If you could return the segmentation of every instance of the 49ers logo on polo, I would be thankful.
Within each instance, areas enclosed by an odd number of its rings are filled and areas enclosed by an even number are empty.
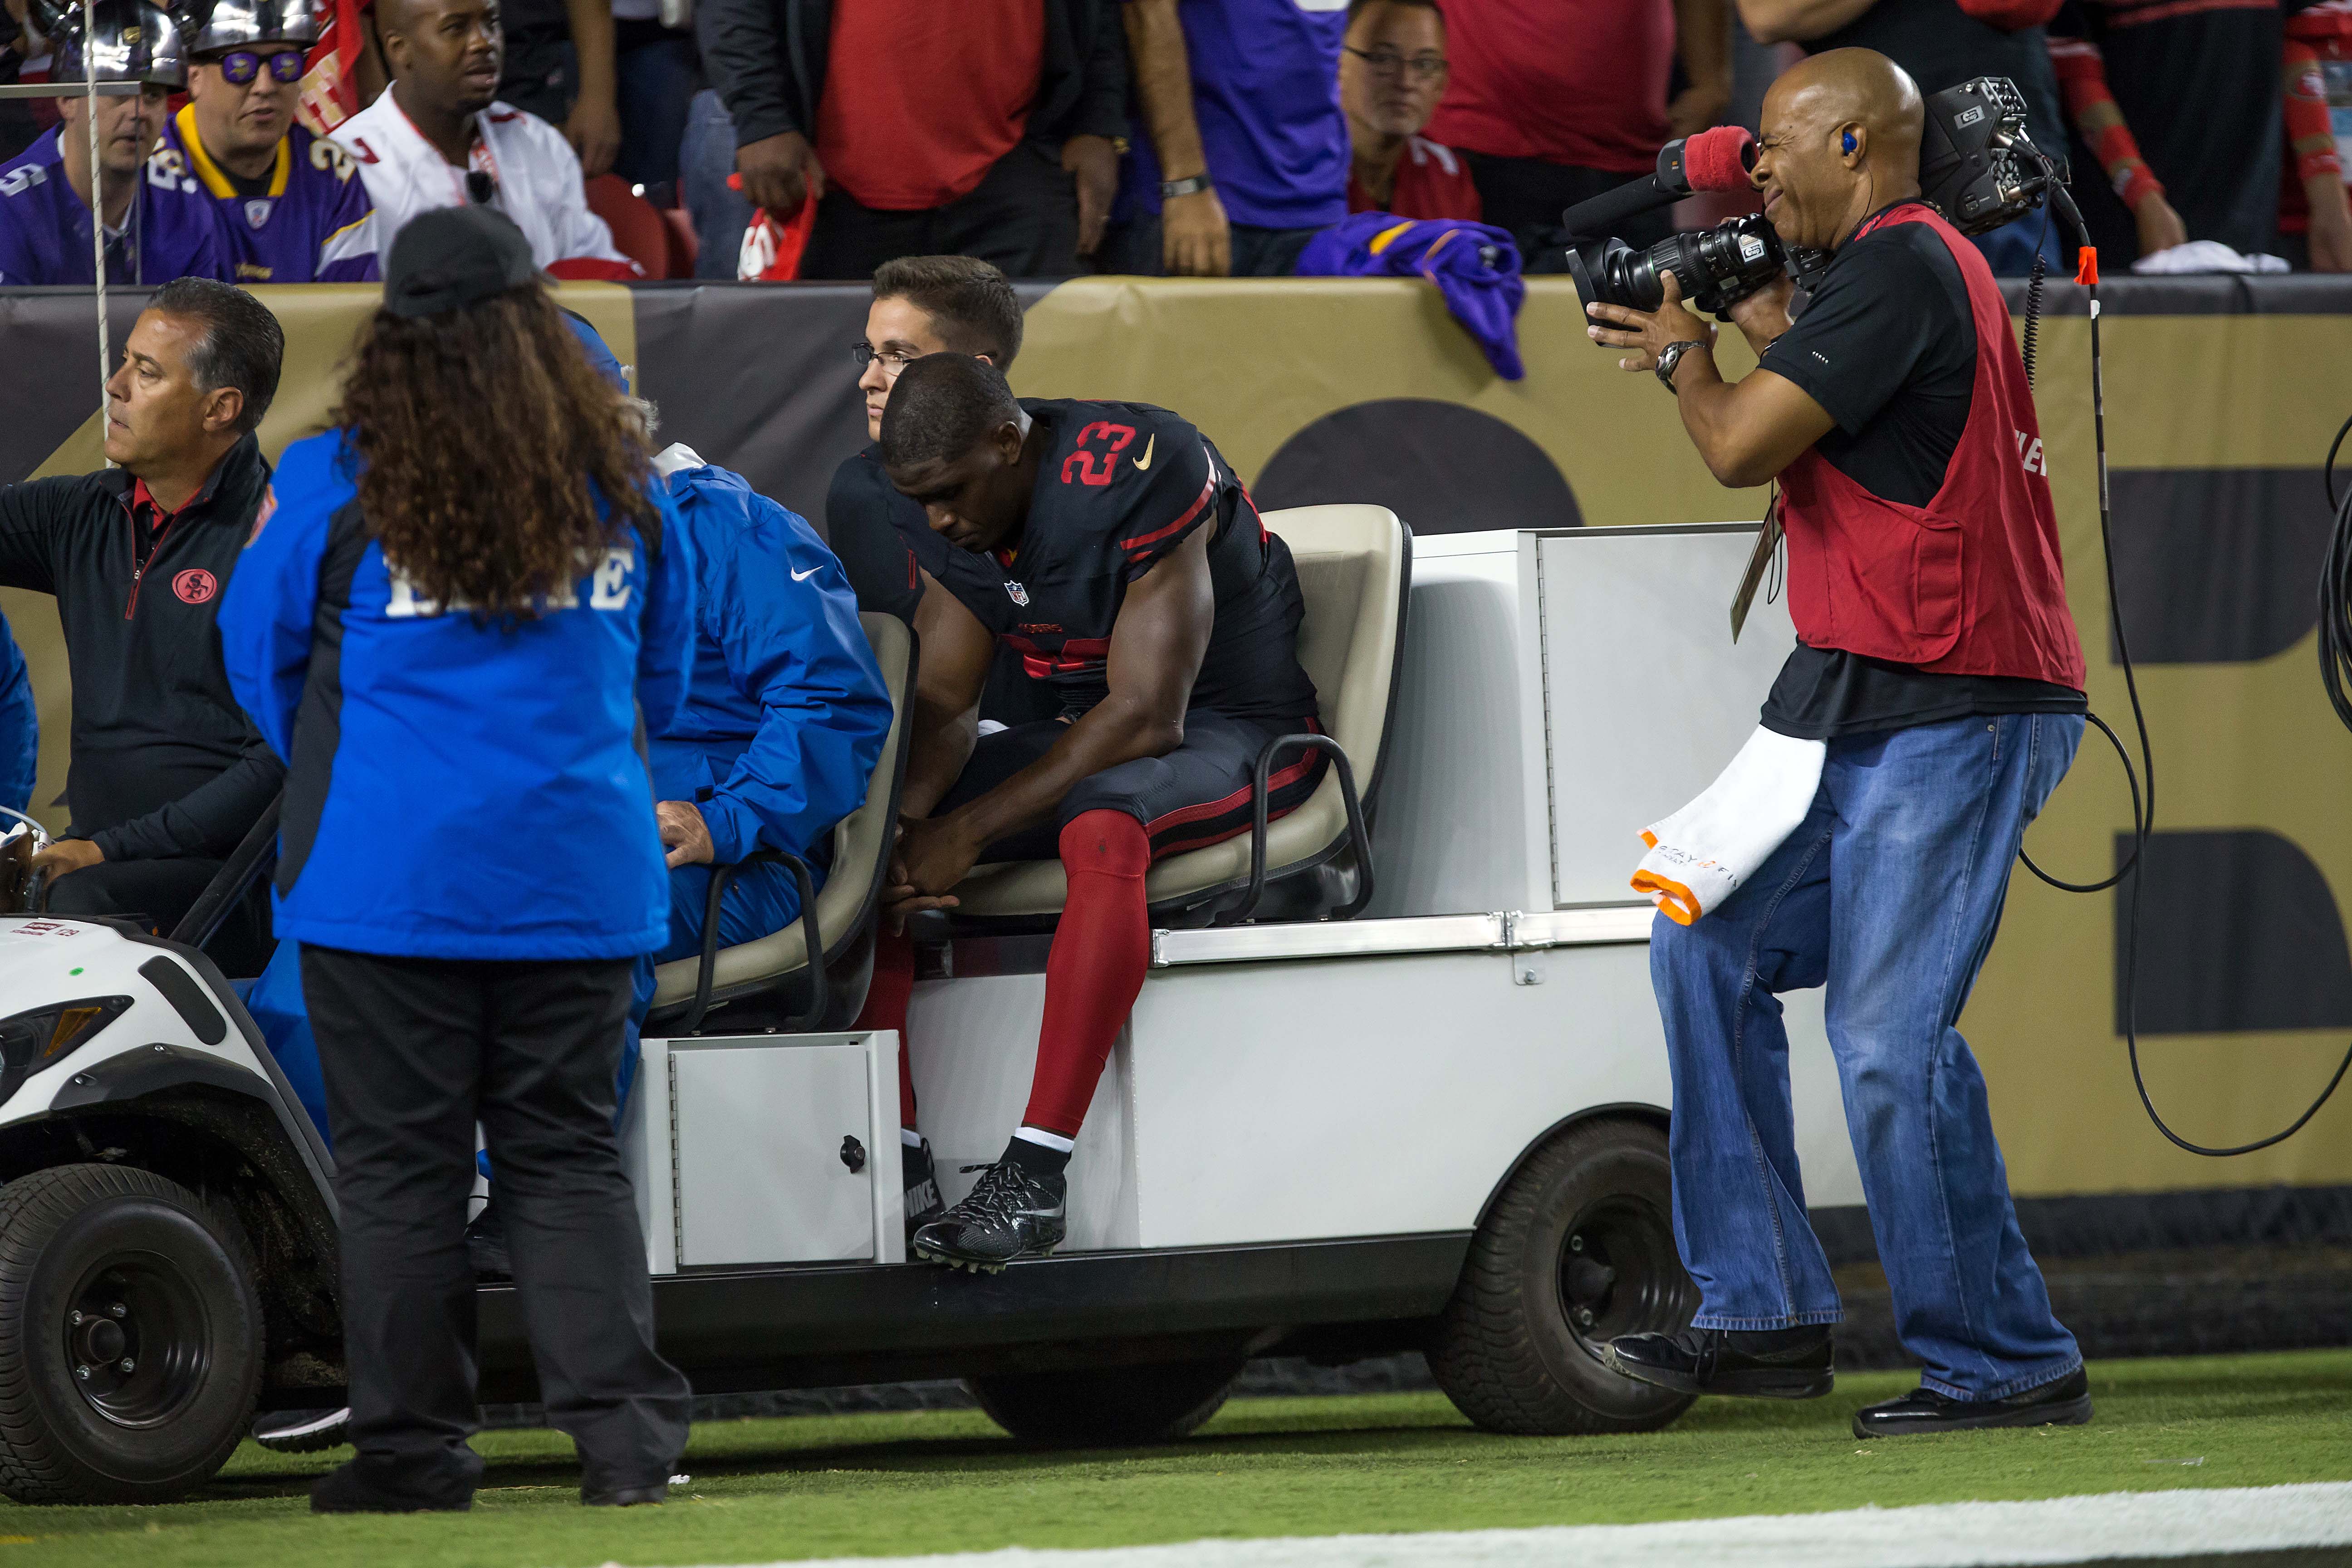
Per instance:
[[[191,605],[201,605],[212,599],[219,590],[216,578],[207,570],[192,568],[179,573],[173,580],[173,592],[183,601]]]

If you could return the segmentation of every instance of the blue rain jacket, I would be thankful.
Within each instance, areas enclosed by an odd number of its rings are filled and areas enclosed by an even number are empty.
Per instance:
[[[689,695],[674,720],[656,730],[651,752],[657,798],[696,802],[711,836],[717,862],[733,862],[763,847],[805,855],[831,828],[860,805],[892,720],[891,703],[857,618],[856,598],[837,559],[803,519],[755,491],[740,475],[714,466],[688,466],[670,471],[667,484],[697,566],[698,605]],[[698,933],[701,910],[697,901],[689,922]]]
[[[655,950],[667,938],[669,893],[646,768],[634,742],[639,707],[649,733],[669,727],[685,698],[694,626],[693,551],[666,491],[656,488],[663,536],[653,551],[634,531],[576,581],[569,599],[529,621],[479,623],[461,607],[444,613],[391,572],[361,516],[345,433],[332,430],[289,446],[217,616],[231,689],[289,767],[276,892],[279,937],[382,955],[497,960],[622,958]]]

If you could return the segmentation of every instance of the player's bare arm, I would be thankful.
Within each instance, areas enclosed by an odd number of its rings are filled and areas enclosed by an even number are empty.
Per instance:
[[[1138,758],[1165,755],[1182,743],[1186,707],[1214,624],[1214,599],[1207,552],[1213,530],[1202,528],[1129,586],[1115,622],[1107,659],[1108,697],[1073,723],[1042,759],[986,794],[945,816],[905,823],[898,861],[904,885],[891,889],[892,899],[944,895],[967,873],[988,844],[1051,817],[1075,785],[1089,776]]]
[[[971,612],[926,571],[914,626],[921,653],[909,715],[912,727],[908,764],[900,799],[903,817],[926,817],[951,787],[969,760],[976,739],[978,710],[998,639]]]

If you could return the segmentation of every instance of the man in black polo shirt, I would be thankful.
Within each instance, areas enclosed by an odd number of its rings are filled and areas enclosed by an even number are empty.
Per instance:
[[[108,382],[105,452],[120,468],[0,488],[0,583],[57,596],[74,691],[68,835],[35,858],[54,878],[48,909],[62,915],[133,916],[168,934],[278,792],[284,770],[228,689],[214,616],[241,549],[265,515],[269,470],[253,434],[276,392],[284,336],[274,316],[248,294],[218,281],[184,278],[158,292],[126,340],[122,365]],[[267,957],[267,918],[256,901],[236,911],[211,948],[230,974],[257,974]]]
[[[1710,328],[1680,306],[1677,289],[1652,314],[1593,304],[1595,340],[1631,350],[1622,367],[1660,375],[1708,468],[1727,486],[1779,482],[1791,612],[1800,640],[1763,708],[1764,728],[1819,747],[1819,784],[1803,821],[1731,894],[1688,923],[1660,914],[1650,952],[1674,1078],[1673,1161],[1676,1240],[1703,1300],[1691,1330],[1616,1339],[1606,1356],[1621,1373],[1682,1392],[1811,1398],[1832,1387],[1831,1329],[1842,1311],[1824,1254],[1809,1226],[1795,1151],[1780,992],[1827,985],[1826,1025],[1899,1335],[1924,1369],[1917,1391],[1856,1414],[1856,1436],[2086,1422],[2092,1410],[2076,1342],[2057,1321],[2016,1220],[1979,1068],[1955,1023],[1992,941],[2022,833],[2069,766],[2084,723],[2083,653],[2068,608],[2039,425],[2001,298],[1984,260],[1918,194],[1924,108],[1916,85],[1881,54],[1852,48],[1817,55],[1779,79],[1766,98],[1755,179],[1786,244],[1832,252],[1818,290],[1792,325],[1785,286],[1749,299],[1735,313],[1762,363],[1738,384],[1716,373]]]
[[[1304,606],[1288,549],[1265,529],[1233,470],[1194,426],[1168,410],[1130,403],[1014,399],[998,371],[964,354],[919,358],[901,373],[885,412],[879,454],[894,487],[920,504],[923,525],[906,535],[940,593],[925,596],[901,834],[886,893],[893,914],[957,905],[954,889],[976,863],[1059,858],[1069,894],[1052,944],[1032,1100],[1004,1153],[964,1200],[915,1235],[919,1256],[983,1268],[1050,1250],[1064,1236],[1067,1158],[1113,1043],[1139,993],[1150,955],[1144,876],[1154,859],[1247,830],[1255,760],[1272,739],[1314,728],[1318,698],[1295,652]],[[1010,647],[1059,703],[1054,716],[978,737],[973,719],[998,647]],[[1296,809],[1320,781],[1322,754],[1315,752],[1271,775],[1270,816]]]

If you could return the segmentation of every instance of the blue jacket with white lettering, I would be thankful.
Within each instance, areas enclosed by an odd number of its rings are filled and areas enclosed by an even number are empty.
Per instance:
[[[663,537],[652,551],[634,533],[534,620],[479,623],[463,610],[444,614],[391,573],[361,515],[345,433],[334,430],[291,445],[217,616],[230,685],[289,767],[277,887],[277,933],[307,942],[382,955],[502,960],[617,959],[657,949],[668,935],[669,890],[646,768],[633,741],[639,707],[649,733],[670,726],[687,693],[694,623],[694,560],[667,494],[655,486]]]
[[[657,796],[698,803],[719,863],[737,861],[762,846],[805,856],[816,839],[861,804],[892,720],[891,703],[859,623],[856,600],[840,563],[804,520],[754,490],[742,478],[674,447],[663,455],[667,484],[698,572],[696,648],[689,697],[673,722],[657,730],[650,750]]]

